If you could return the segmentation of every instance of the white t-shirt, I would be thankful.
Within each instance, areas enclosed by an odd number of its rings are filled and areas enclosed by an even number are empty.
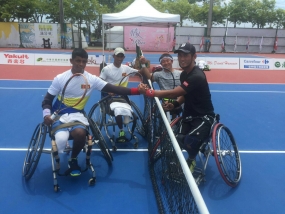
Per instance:
[[[65,111],[61,112],[61,114],[68,113],[72,113],[83,110],[91,94],[94,89],[101,91],[107,83],[103,80],[95,75],[90,74],[86,71],[85,70],[83,74],[87,79],[89,86],[90,84],[90,88],[87,92],[84,98],[78,105],[73,108],[69,108]],[[70,69],[67,71],[62,73],[56,76],[52,82],[52,83],[48,90],[48,93],[55,96],[58,96],[57,99],[53,105],[52,109],[53,111],[57,110],[60,103],[60,97],[64,86],[68,79],[73,75]],[[75,96],[70,97],[66,97],[64,98],[69,98],[69,102],[72,98],[72,102],[77,102],[81,97],[82,93],[81,92],[78,98],[78,94],[76,97],[77,92],[81,89],[81,85],[79,84],[78,83],[79,88],[73,87],[71,93],[69,90],[68,94],[71,94]]]
[[[118,86],[119,85],[125,87],[127,87],[129,78],[129,76],[134,76],[132,75],[126,76],[129,74],[135,72],[134,75],[139,71],[137,70],[125,65],[121,65],[118,69],[113,63],[109,65],[108,65],[103,68],[101,72],[100,77],[101,78],[107,82],[114,85]],[[122,82],[120,81],[122,80]],[[121,82],[121,85],[120,83]]]

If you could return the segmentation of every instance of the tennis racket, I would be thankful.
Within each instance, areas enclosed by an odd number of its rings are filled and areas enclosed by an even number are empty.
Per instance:
[[[68,79],[64,86],[61,94],[59,98],[60,102],[56,111],[51,115],[51,119],[54,119],[59,113],[68,108],[72,108],[77,106],[78,105],[83,101],[85,96],[87,92],[90,87],[86,78],[83,74],[79,73],[75,73]]]

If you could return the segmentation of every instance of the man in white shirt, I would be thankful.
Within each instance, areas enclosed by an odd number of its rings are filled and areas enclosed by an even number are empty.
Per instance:
[[[142,67],[141,71],[122,64],[123,61],[125,57],[125,52],[123,48],[119,47],[114,50],[114,54],[113,55],[114,61],[113,63],[108,65],[103,68],[100,74],[100,78],[111,84],[118,86],[119,85],[125,87],[127,87],[129,78],[129,74],[138,72],[148,79],[150,79],[150,74],[148,69],[145,64],[148,61],[144,58],[146,57],[141,56],[140,61]],[[123,122],[122,115],[117,115],[116,117],[115,115],[116,122],[120,130],[119,135],[118,139],[117,137],[117,142],[123,143],[126,142],[125,131],[124,133],[123,126]],[[126,103],[129,103],[128,97],[124,96]],[[103,95],[103,97],[107,95],[106,93],[101,95]],[[116,95],[114,94],[110,94],[114,96]]]
[[[78,164],[77,157],[83,148],[86,142],[87,127],[89,124],[83,113],[84,112],[84,108],[93,90],[97,90],[124,95],[138,95],[139,93],[138,88],[130,88],[115,86],[102,80],[102,79],[85,71],[88,60],[88,53],[83,49],[77,48],[73,50],[70,62],[72,64],[72,68],[56,76],[52,82],[42,102],[44,123],[52,128],[53,130],[68,122],[73,122],[78,121],[82,123],[78,125],[73,125],[70,127],[59,128],[54,135],[58,153],[62,153],[70,136],[73,138],[73,145],[70,159],[67,164],[69,168],[65,173],[73,176],[77,176],[81,174],[81,169]],[[71,107],[59,113],[59,118],[58,120],[52,117],[52,113],[58,109],[58,106],[61,106],[61,95],[65,84],[74,73],[80,73],[85,76],[89,84],[89,88],[85,97],[79,105],[75,107]],[[72,97],[73,100],[81,98],[73,96],[77,91],[81,89],[82,85],[78,84],[76,88],[70,88],[64,92],[70,96],[65,98],[67,100]],[[56,98],[55,102],[52,101]]]

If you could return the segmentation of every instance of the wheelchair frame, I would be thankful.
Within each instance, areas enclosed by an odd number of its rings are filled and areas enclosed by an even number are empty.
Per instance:
[[[229,128],[223,124],[219,122],[220,116],[217,114],[212,125],[210,133],[207,141],[202,144],[199,150],[198,156],[201,162],[201,166],[196,166],[194,170],[193,175],[198,186],[202,182],[206,182],[206,170],[210,156],[214,156],[216,164],[218,168],[220,174],[225,183],[231,187],[237,186],[241,178],[242,169],[241,168],[241,161],[237,145],[233,135]],[[159,148],[164,136],[166,136],[165,132],[162,137],[158,138],[150,154],[149,162],[152,164],[156,162],[160,157],[161,153]],[[174,134],[178,133],[181,125],[182,118],[180,117],[173,120],[170,125],[172,127],[176,127],[174,130]]]
[[[93,105],[91,109],[88,114],[88,116],[94,124],[96,124],[99,128],[99,130],[103,130],[101,129],[104,128],[106,135],[110,141],[112,146],[112,150],[115,151],[117,150],[116,142],[115,137],[115,129],[117,125],[116,121],[115,120],[115,116],[113,116],[107,113],[107,109],[110,108],[107,103],[108,101],[112,96],[108,95]],[[134,144],[133,142],[133,146],[136,150],[138,147],[138,139],[134,133],[136,129],[140,135],[145,136],[145,132],[143,124],[143,118],[142,114],[139,109],[134,102],[130,100],[130,104],[134,112],[132,112],[133,117],[132,118],[128,123],[123,123],[123,125],[128,128],[127,129],[131,136],[126,143],[131,142],[129,141],[135,140]],[[112,134],[110,134],[108,128],[112,126]],[[128,126],[132,123],[132,127]]]
[[[50,154],[51,158],[53,174],[54,191],[57,192],[60,190],[57,179],[57,175],[62,176],[67,174],[60,173],[60,158],[59,158],[56,144],[50,134],[50,127],[49,127],[43,123],[39,123],[36,127],[31,138],[24,161],[22,172],[22,174],[27,182],[33,175],[37,167],[40,158],[42,153]],[[92,176],[87,183],[91,186],[95,185],[96,181],[96,173],[94,168],[90,160],[92,150],[92,146],[95,144],[99,147],[103,154],[108,164],[108,165],[112,165],[113,158],[111,153],[107,147],[105,140],[96,124],[91,120],[87,118],[89,122],[89,129],[93,135],[87,133],[86,142],[83,151],[86,152],[86,167],[80,172],[84,172],[90,169],[92,173]],[[50,149],[43,149],[46,139],[47,132],[50,135],[52,148]],[[69,153],[73,148],[66,148],[64,152]]]

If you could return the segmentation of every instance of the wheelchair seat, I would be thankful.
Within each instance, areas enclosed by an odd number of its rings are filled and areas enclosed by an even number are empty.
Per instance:
[[[118,102],[122,101],[123,103],[127,103],[132,107],[131,117],[124,116],[123,126],[127,129],[129,138],[125,137],[125,142],[128,143],[134,140],[133,147],[138,149],[138,139],[134,132],[136,131],[144,137],[145,133],[143,125],[143,118],[142,114],[139,109],[134,102],[130,100],[124,96],[119,96],[113,97],[110,95],[106,96],[102,96],[103,98],[98,102],[93,105],[89,113],[88,112],[88,117],[95,123],[96,123],[100,130],[104,128],[107,137],[111,143],[113,151],[116,151],[117,149],[116,143],[119,143],[115,137],[117,123],[116,123],[114,111],[110,110],[110,104],[113,102]],[[114,131],[110,134],[110,128]]]

